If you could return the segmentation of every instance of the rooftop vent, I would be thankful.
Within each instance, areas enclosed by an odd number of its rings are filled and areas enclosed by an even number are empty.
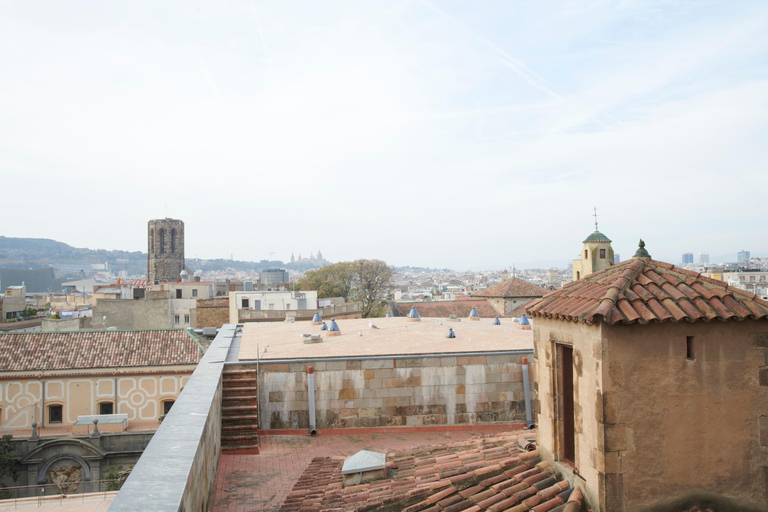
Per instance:
[[[501,324],[500,320],[498,316],[496,316],[493,322],[493,325],[501,325]]]
[[[387,311],[386,318],[391,318],[392,316],[391,312],[389,311]]]
[[[336,323],[334,317],[333,319],[332,317],[330,326],[328,326],[328,331],[327,335],[330,336],[339,336],[341,333],[338,324]]]
[[[469,319],[473,321],[479,321],[480,319],[479,315],[475,307],[473,307],[469,314]]]
[[[529,321],[525,314],[524,313],[518,322],[517,328],[519,329],[530,330],[531,326]]]
[[[446,335],[446,338],[454,338],[456,337],[454,332],[451,327],[449,329]]]
[[[410,322],[419,322],[421,319],[417,311],[416,310],[415,306],[412,306],[412,308],[408,314],[407,317],[407,321]]]
[[[341,472],[344,478],[343,485],[346,487],[383,479],[387,478],[386,461],[386,454],[364,450],[361,451],[346,459],[343,464]]]
[[[322,319],[319,313],[320,312],[316,312],[312,320],[312,325],[321,325],[322,323]]]
[[[328,329],[327,324],[324,322],[322,322],[321,331],[327,331]]]

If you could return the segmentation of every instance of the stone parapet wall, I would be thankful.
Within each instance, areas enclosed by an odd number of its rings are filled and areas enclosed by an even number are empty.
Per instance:
[[[533,381],[532,352],[513,352],[494,355],[457,355],[442,357],[431,357],[348,360],[323,360],[307,363],[261,363],[259,372],[260,429],[309,429],[307,366],[315,367],[315,392],[317,429],[401,426],[463,425],[525,422],[525,406],[521,358],[529,357],[530,380]]]

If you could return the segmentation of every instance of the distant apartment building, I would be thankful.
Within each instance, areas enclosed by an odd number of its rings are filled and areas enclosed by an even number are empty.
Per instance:
[[[749,261],[750,257],[750,251],[742,250],[737,253],[737,262],[740,263],[745,263]]]
[[[317,291],[236,291],[230,293],[230,323],[236,324],[240,322],[240,318],[249,314],[239,314],[239,310],[256,311],[284,311],[282,317],[295,315],[298,310],[317,310]]]
[[[259,274],[259,281],[261,285],[265,285],[277,283],[289,283],[289,278],[288,271],[284,269],[273,268],[263,270]]]
[[[0,303],[1,321],[4,322],[13,321],[23,316],[23,312],[26,307],[26,288],[23,284],[22,286],[9,286],[7,287]]]
[[[699,263],[701,264],[705,264],[710,262],[710,258],[708,253],[704,252],[700,252],[699,255]]]
[[[682,262],[684,265],[687,264],[693,264],[694,262],[694,254],[690,252],[686,252],[688,253],[683,253],[682,258]]]
[[[740,271],[738,272],[729,272],[723,275],[723,280],[730,285],[749,291],[758,295],[762,295],[768,293],[768,272],[762,271]]]

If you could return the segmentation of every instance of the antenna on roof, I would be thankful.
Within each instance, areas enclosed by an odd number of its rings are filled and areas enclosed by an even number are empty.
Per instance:
[[[596,206],[592,209],[594,210],[594,214],[593,215],[595,219],[595,230],[596,232],[600,230],[598,230],[598,225],[597,216],[598,216],[596,212]]]

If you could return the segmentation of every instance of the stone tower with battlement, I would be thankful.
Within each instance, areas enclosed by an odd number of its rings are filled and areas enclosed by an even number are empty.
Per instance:
[[[148,221],[148,279],[152,281],[173,282],[179,280],[181,271],[185,268],[184,247],[184,223],[180,220],[167,218]]]

